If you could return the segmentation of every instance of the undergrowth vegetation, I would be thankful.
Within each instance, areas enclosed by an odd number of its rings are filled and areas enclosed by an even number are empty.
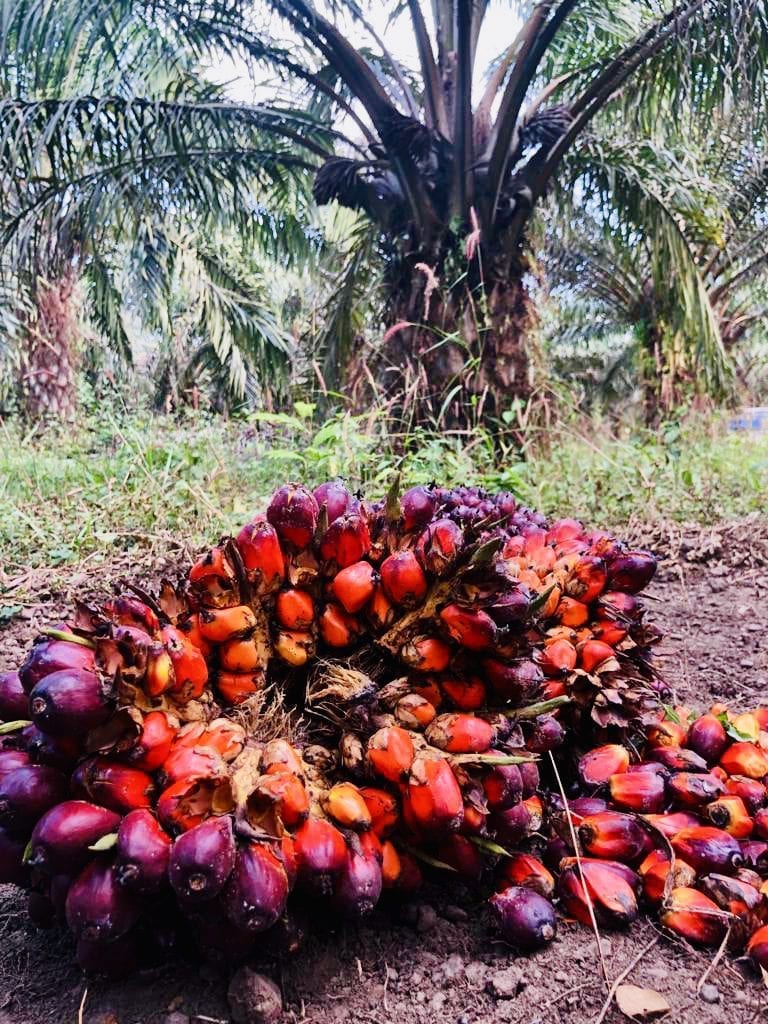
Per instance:
[[[275,485],[296,476],[311,483],[339,475],[368,494],[381,494],[399,471],[404,485],[438,479],[446,484],[466,483],[511,490],[524,501],[550,514],[572,513],[598,525],[617,525],[637,515],[647,521],[657,518],[708,523],[764,510],[768,483],[768,437],[728,433],[724,421],[669,423],[654,432],[619,432],[603,420],[574,420],[551,424],[540,434],[533,428],[506,447],[486,433],[391,433],[383,417],[336,414],[318,425],[311,406],[298,402],[292,414],[256,414],[231,422],[198,414],[172,418],[134,412],[117,415],[103,411],[51,433],[24,429],[16,420],[0,424],[0,548],[6,581],[27,567],[51,566],[104,557],[139,546],[169,551],[169,540],[194,548],[232,529],[261,506]]]

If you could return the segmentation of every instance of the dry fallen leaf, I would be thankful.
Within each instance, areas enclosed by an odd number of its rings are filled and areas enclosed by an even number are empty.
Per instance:
[[[619,1009],[626,1015],[635,1020],[644,1021],[651,1021],[663,1016],[671,1010],[670,1004],[663,996],[656,991],[628,984],[622,984],[616,990],[615,997]]]

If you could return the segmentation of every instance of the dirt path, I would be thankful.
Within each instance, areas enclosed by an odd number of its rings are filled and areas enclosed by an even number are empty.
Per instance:
[[[524,959],[492,940],[483,906],[472,893],[427,889],[418,902],[395,913],[381,911],[363,925],[314,932],[297,958],[278,965],[264,958],[261,967],[282,985],[286,1007],[285,1021],[320,1024],[339,1022],[445,1024],[587,1024],[596,1018],[605,996],[594,938],[583,927],[563,925],[556,943],[541,953]],[[764,569],[735,568],[716,562],[675,562],[665,568],[651,592],[653,615],[666,634],[659,658],[678,700],[702,706],[717,697],[745,707],[768,700],[768,608],[762,588]],[[653,923],[644,919],[625,934],[606,934],[601,943],[609,977],[614,978],[654,939],[627,981],[663,992],[674,1009],[665,1019],[676,1024],[747,1024],[768,1019],[768,992],[740,963],[724,957],[698,997],[697,983],[713,958],[662,937]],[[70,941],[60,931],[38,932],[26,924],[23,895],[11,887],[0,887],[0,1024],[61,1024],[76,1021],[86,982],[72,965]],[[179,963],[119,984],[88,982],[82,1021],[86,1024],[213,1024],[228,1021],[225,974],[208,967],[203,973]],[[27,610],[0,634],[0,668],[17,660],[19,650],[68,598],[66,586],[46,595],[44,604]],[[78,589],[97,587],[92,575],[63,580]],[[604,1019],[609,1024],[628,1020],[613,1007]],[[163,572],[163,565],[146,566],[148,576]],[[100,579],[114,578],[113,572],[101,571]]]

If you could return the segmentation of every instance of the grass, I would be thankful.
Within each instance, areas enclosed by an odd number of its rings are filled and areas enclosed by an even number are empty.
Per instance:
[[[661,432],[622,437],[610,433],[605,422],[557,425],[543,437],[530,436],[525,461],[517,453],[498,458],[488,436],[416,435],[407,439],[390,436],[378,416],[339,415],[319,426],[310,419],[311,408],[298,403],[295,416],[259,414],[237,422],[195,416],[178,420],[145,414],[92,416],[76,427],[43,434],[26,432],[18,423],[0,424],[0,562],[8,578],[28,567],[55,567],[88,557],[98,560],[120,551],[152,548],[166,551],[173,540],[197,547],[237,528],[264,505],[269,494],[282,481],[299,478],[313,484],[339,474],[371,495],[384,493],[398,469],[405,485],[415,482],[469,483],[512,490],[528,503],[554,515],[576,515],[596,525],[615,525],[636,516],[708,523],[764,510],[768,483],[768,438],[726,433],[721,423],[666,426]]]

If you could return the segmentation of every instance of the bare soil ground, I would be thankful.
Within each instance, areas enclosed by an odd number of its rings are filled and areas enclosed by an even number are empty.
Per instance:
[[[606,993],[594,937],[579,925],[562,924],[557,940],[544,952],[523,958],[493,939],[480,896],[430,886],[412,906],[379,912],[360,926],[317,927],[299,955],[285,962],[257,961],[256,966],[275,979],[284,991],[284,1024],[331,1024],[348,1021],[385,1024],[392,1020],[422,1024],[586,1024],[598,1018]],[[768,700],[768,607],[763,589],[768,557],[754,555],[755,522],[706,531],[659,532],[652,539],[667,558],[649,596],[652,615],[667,635],[660,651],[661,665],[679,700],[701,707],[720,697],[734,706],[748,707]],[[38,932],[26,923],[24,895],[12,887],[0,887],[0,1024],[54,1024],[79,1021],[89,1024],[222,1024],[229,1021],[226,971],[175,963],[120,983],[86,980],[72,964],[72,943],[61,931]],[[747,1024],[768,1019],[768,991],[745,963],[722,957],[699,995],[696,986],[712,961],[712,953],[699,953],[662,935],[654,921],[642,919],[627,934],[606,933],[601,941],[603,957],[611,980],[633,964],[626,981],[662,992],[673,1008],[665,1020],[681,1024]],[[155,558],[137,569],[135,558],[130,565],[121,563],[63,573],[54,581],[44,574],[8,582],[14,603],[24,604],[24,611],[0,632],[0,669],[14,664],[37,629],[66,607],[72,592],[94,593],[121,573],[157,577],[169,569]],[[614,1005],[603,1018],[609,1024],[627,1020]],[[768,533],[760,533],[762,552],[768,551]]]

